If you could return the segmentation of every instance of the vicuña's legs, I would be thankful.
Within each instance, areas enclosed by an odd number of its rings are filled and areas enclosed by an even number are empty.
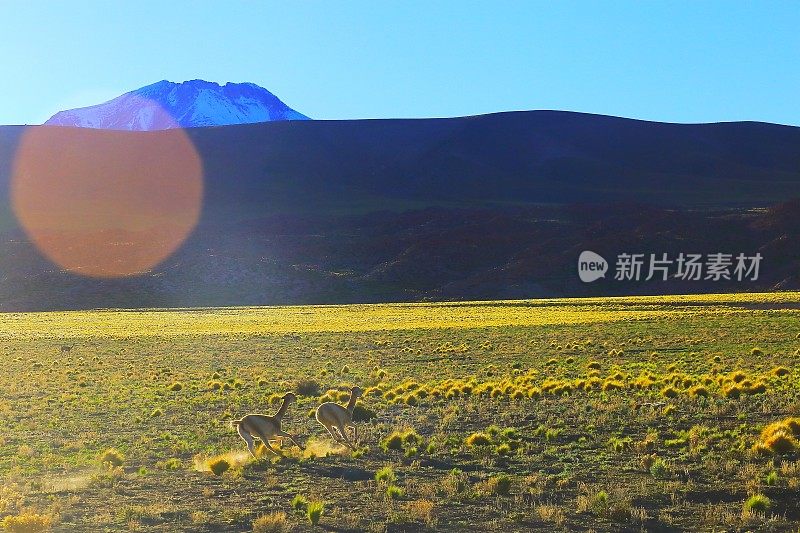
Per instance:
[[[299,448],[302,450],[304,449],[303,446],[298,443],[293,436],[285,432],[281,431],[278,435],[278,436],[283,438],[287,438]]]
[[[269,441],[269,437],[268,436],[263,434],[259,434],[259,437],[266,448],[274,454],[277,455],[282,455],[272,447]]]
[[[337,430],[342,437],[346,446],[355,451],[355,447],[347,436],[345,427],[343,426],[336,426]]]
[[[240,426],[238,425],[237,430],[240,436],[246,443],[249,451],[251,455],[255,458],[255,451],[254,446],[253,437]]]
[[[337,426],[331,425],[325,425],[326,428],[334,440],[336,442],[342,444],[346,444],[342,439],[342,438],[338,433],[338,428],[335,427]],[[333,430],[337,429],[337,431]]]

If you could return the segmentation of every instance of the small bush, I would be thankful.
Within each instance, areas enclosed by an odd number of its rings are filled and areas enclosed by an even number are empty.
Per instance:
[[[396,485],[389,485],[386,490],[386,494],[387,498],[392,500],[401,498],[404,494],[404,490]]]
[[[495,450],[498,455],[505,456],[512,452],[511,447],[508,443],[504,443],[498,446],[497,446]]]
[[[506,496],[510,494],[512,483],[511,477],[504,475],[492,477],[488,480],[488,486],[491,493],[495,495]]]
[[[303,495],[297,494],[299,495],[295,495],[291,502],[291,508],[297,512],[305,512],[307,508],[309,503],[307,499]]]
[[[117,467],[121,466],[124,462],[124,455],[116,449],[111,448],[107,450],[101,455],[100,460],[101,464],[107,464],[113,467]]]
[[[777,367],[772,370],[772,372],[775,376],[779,377],[783,377],[789,374],[790,372],[788,368],[784,367],[780,366],[782,367]]]
[[[709,392],[707,388],[701,385],[697,385],[690,388],[688,392],[691,397],[709,397]]]
[[[745,511],[764,513],[771,507],[771,500],[767,497],[761,494],[756,494],[747,499],[744,503],[743,507]]]
[[[393,450],[399,451],[409,447],[417,447],[423,445],[423,438],[413,429],[409,429],[404,431],[395,431],[388,436],[381,442],[381,446],[384,451]]]
[[[231,464],[227,460],[223,458],[216,458],[209,461],[208,466],[212,473],[216,476],[220,476],[231,468]]]
[[[674,398],[678,396],[679,392],[676,388],[671,386],[668,386],[663,389],[662,389],[661,393],[664,397],[669,398]]]
[[[296,394],[309,397],[314,396],[318,396],[320,393],[321,387],[320,383],[314,380],[303,380],[298,382],[294,389]]]
[[[315,526],[318,524],[320,519],[324,512],[324,503],[319,501],[317,501],[308,503],[306,511],[306,515],[310,523]]]
[[[386,466],[377,471],[375,475],[375,480],[378,482],[382,482],[391,483],[395,481],[396,477],[394,472],[391,466]]]
[[[182,467],[182,463],[180,459],[174,457],[158,463],[156,465],[160,468],[166,470],[177,470]]]
[[[732,386],[725,388],[723,392],[724,397],[732,399],[737,399],[741,396],[742,390],[738,385],[732,385]]]
[[[477,432],[468,436],[465,440],[465,445],[472,447],[476,447],[487,446],[492,444],[492,440],[490,436],[485,433],[481,432]]]
[[[652,463],[649,469],[652,476],[657,479],[663,479],[667,477],[669,470],[667,463],[663,460],[659,458],[655,458]]]
[[[381,445],[384,451],[393,450],[402,450],[403,445],[403,441],[402,434],[398,432],[394,432],[391,434],[382,441]]]
[[[773,471],[772,471],[766,476],[765,480],[765,483],[770,486],[772,486],[776,485],[778,480],[778,476],[777,472]]]

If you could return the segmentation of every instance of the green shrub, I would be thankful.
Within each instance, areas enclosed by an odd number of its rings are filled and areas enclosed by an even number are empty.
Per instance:
[[[403,497],[404,493],[403,489],[395,485],[389,485],[386,490],[386,495],[388,499],[398,499]]]
[[[309,503],[307,499],[303,495],[297,494],[291,501],[291,508],[297,512],[305,512],[307,508]]]
[[[394,472],[391,466],[385,466],[377,471],[375,475],[375,480],[378,482],[384,482],[391,483],[395,481],[396,477]]]
[[[756,494],[747,499],[744,503],[744,510],[754,512],[764,513],[770,508],[772,503],[770,499],[764,495],[760,494]]]
[[[481,432],[477,432],[468,436],[465,440],[465,445],[472,447],[476,447],[487,446],[492,444],[492,440],[490,436],[485,433]]]
[[[778,476],[777,472],[773,471],[772,471],[766,476],[765,481],[765,483],[770,486],[776,485],[778,480]]]
[[[393,432],[382,441],[381,445],[384,451],[393,450],[402,450],[403,444],[403,440],[401,432]]]
[[[504,443],[498,446],[497,446],[495,450],[498,455],[504,456],[509,454],[512,450],[511,451],[511,447],[508,443]]]
[[[307,504],[306,514],[308,519],[311,524],[316,526],[318,524],[321,517],[324,512],[324,503],[319,501],[315,501]]]
[[[667,477],[669,470],[667,463],[663,459],[657,458],[652,462],[652,465],[650,467],[650,472],[653,477],[657,479],[663,479]]]
[[[223,458],[216,458],[209,461],[208,466],[212,473],[216,476],[220,476],[231,468],[231,464],[227,460]]]

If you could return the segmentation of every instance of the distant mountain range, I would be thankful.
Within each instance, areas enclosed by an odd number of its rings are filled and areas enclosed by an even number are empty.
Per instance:
[[[45,125],[49,125],[118,130],[143,131],[241,124],[290,120],[308,120],[306,116],[290,108],[268,90],[251,83],[228,83],[224,85],[200,80],[194,80],[181,83],[162,81],[138,89],[101,104],[83,108],[61,111],[46,121]]]
[[[763,123],[667,124],[569,112],[531,111],[446,119],[331,121],[286,121],[185,130],[203,163],[204,202],[198,227],[178,251],[149,274],[118,280],[93,280],[62,271],[43,258],[16,223],[7,197],[15,148],[27,131],[43,127],[0,127],[0,310],[106,307],[234,305],[602,295],[800,288],[800,203],[789,200],[800,197],[800,128]],[[576,274],[577,257],[586,248],[611,259],[617,253],[763,253],[762,277],[756,283],[714,282],[581,283]],[[116,132],[54,127],[60,146],[77,155],[98,145],[164,146],[175,132]]]

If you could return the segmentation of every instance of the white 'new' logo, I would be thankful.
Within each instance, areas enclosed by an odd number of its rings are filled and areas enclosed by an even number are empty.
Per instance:
[[[596,253],[588,250],[581,253],[578,260],[578,273],[581,281],[588,283],[604,277],[608,269],[608,263],[603,257]]]

